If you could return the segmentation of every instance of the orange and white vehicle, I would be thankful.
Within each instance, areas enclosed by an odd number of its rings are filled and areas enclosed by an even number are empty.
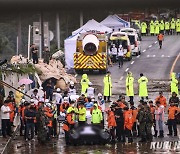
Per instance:
[[[123,28],[119,31],[122,32],[126,33],[130,41],[132,52],[133,55],[140,55],[141,53],[141,43],[137,33],[136,29],[130,28]]]

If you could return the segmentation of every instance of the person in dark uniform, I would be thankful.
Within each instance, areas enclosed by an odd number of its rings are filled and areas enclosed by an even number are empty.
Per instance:
[[[43,54],[44,54],[44,63],[45,63],[49,64],[50,56],[50,52],[48,47],[45,47]]]
[[[114,114],[115,112],[116,124],[117,124],[116,131],[117,140],[120,142],[125,142],[125,138],[124,125],[124,124],[123,109],[118,106],[118,104],[115,104],[115,110]]]
[[[35,44],[32,44],[31,46],[31,50],[33,62],[35,64],[39,63],[38,62],[38,50],[35,46]]]

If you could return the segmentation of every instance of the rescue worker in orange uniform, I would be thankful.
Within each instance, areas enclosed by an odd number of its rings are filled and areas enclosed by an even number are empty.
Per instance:
[[[15,126],[13,125],[15,114],[15,107],[13,103],[13,101],[12,103],[9,99],[8,101],[9,102],[8,105],[9,107],[12,112],[10,114],[10,120],[11,126]]]
[[[111,105],[110,108],[111,109],[107,111],[107,117],[108,127],[110,130],[111,140],[110,141],[111,143],[115,143],[115,127],[117,126],[115,118],[115,113],[114,115],[115,107],[114,109],[115,105]]]
[[[171,101],[170,106],[168,109],[168,123],[167,121],[168,126],[169,134],[166,135],[172,136],[173,134],[173,130],[174,132],[174,136],[177,136],[177,128],[176,117],[175,119],[176,113],[177,115],[180,111],[180,109],[179,108],[175,106],[174,102],[172,102]]]
[[[127,107],[127,104],[126,106],[124,99],[125,101],[125,97],[123,95],[120,100],[119,98],[117,101],[118,106],[122,109],[125,107]]]
[[[164,106],[165,109],[167,105],[166,99],[163,95],[163,94],[162,90],[160,93],[159,91],[159,95],[155,100],[155,104],[158,100],[160,103],[160,104]]]
[[[12,91],[10,91],[8,96],[6,100],[8,100],[9,103],[8,104],[9,107],[12,112],[10,114],[10,120],[11,126],[15,126],[13,125],[15,114],[15,108],[16,108],[14,94]]]
[[[153,121],[153,125],[155,134],[152,136],[157,137],[158,130],[157,132],[156,128],[156,124],[155,117],[155,113],[154,115],[156,107],[153,105],[153,101],[151,100],[150,99],[149,104],[150,110],[152,115]]]
[[[128,143],[132,143],[133,142],[132,135],[131,131],[132,131],[133,124],[133,120],[132,111],[128,109],[130,108],[126,107],[124,109],[124,128],[126,136],[128,139]]]
[[[161,32],[157,37],[159,44],[160,50],[162,47],[162,41],[164,40],[164,36]]]
[[[27,110],[29,108],[30,104],[30,102],[29,104],[26,100],[23,104],[22,102],[21,105],[19,107],[18,111],[20,115],[20,136],[24,136],[25,138],[26,131],[26,127],[25,114],[25,110]],[[24,129],[24,134],[23,132]]]
[[[134,102],[130,102],[130,109],[132,113],[133,122],[132,133],[133,133],[133,137],[137,137],[137,127],[136,118],[138,113],[138,109],[134,106]]]
[[[124,106],[123,108],[124,105],[119,98],[117,101],[117,103],[115,103],[116,107],[115,106],[115,111],[116,125],[117,123],[116,130],[116,134],[118,142],[125,142],[125,138],[124,127],[124,121],[123,110]],[[122,104],[120,107],[121,102]]]
[[[73,109],[70,113],[67,113],[66,117],[66,121],[64,122],[63,129],[65,133],[65,139],[66,145],[69,145],[70,144],[69,137],[69,132],[73,127],[74,129],[75,122],[72,117],[73,117],[74,112],[75,113]]]
[[[63,103],[61,103],[60,108],[60,112],[65,113],[66,113],[66,112],[69,107],[68,99],[66,98],[65,97]]]
[[[47,125],[48,129],[48,136],[47,134],[48,139],[50,139],[52,134],[53,120],[53,114],[51,110],[51,105],[52,104],[48,103],[46,105],[47,107],[43,110],[45,111],[44,114],[48,117],[48,121],[49,121]]]

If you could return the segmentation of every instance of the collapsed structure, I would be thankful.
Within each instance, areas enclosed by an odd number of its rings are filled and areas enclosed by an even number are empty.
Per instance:
[[[53,77],[53,78],[57,79],[57,82],[56,87],[61,88],[63,90],[65,90],[66,89],[68,84],[72,81],[72,82],[77,83],[76,79],[73,75],[66,73],[66,71],[62,64],[59,60],[51,59],[49,63],[49,65],[45,63],[44,63],[42,59],[40,59],[38,64],[36,64],[34,65],[35,69],[40,70],[37,73],[41,81],[43,82],[48,79]],[[32,63],[32,61],[28,61],[27,58],[26,58],[21,55],[17,55],[19,56],[13,56],[11,59],[10,63],[15,65],[22,64]]]

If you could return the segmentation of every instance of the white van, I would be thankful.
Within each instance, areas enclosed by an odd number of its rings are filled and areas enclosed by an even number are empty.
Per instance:
[[[130,41],[132,53],[134,55],[140,55],[141,53],[141,44],[137,33],[136,29],[130,28],[123,28],[119,31],[122,32],[128,33],[127,34]]]

